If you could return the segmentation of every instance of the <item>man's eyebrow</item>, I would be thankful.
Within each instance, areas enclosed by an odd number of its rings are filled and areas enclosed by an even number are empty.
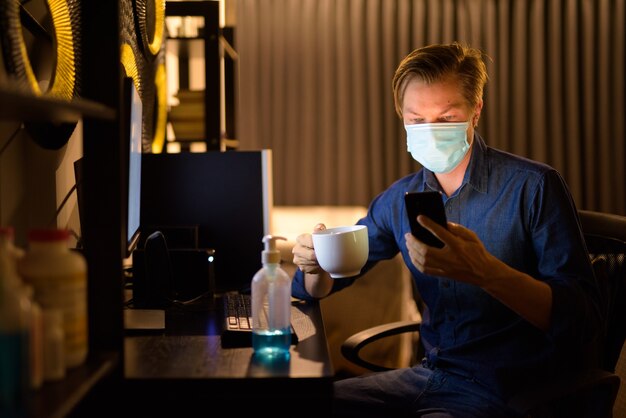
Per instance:
[[[446,107],[442,113],[445,113],[451,110],[455,110],[463,106],[464,105],[460,102],[452,102],[454,103],[450,103],[448,107]]]
[[[440,114],[444,114],[452,110],[456,110],[462,107],[463,106],[462,102],[453,102],[448,105]],[[421,116],[421,114],[411,108],[407,108],[402,112],[405,114],[415,116]]]

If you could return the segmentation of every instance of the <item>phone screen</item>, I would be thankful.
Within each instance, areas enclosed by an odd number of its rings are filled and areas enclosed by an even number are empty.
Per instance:
[[[443,247],[443,243],[429,231],[417,222],[417,215],[423,214],[441,225],[447,228],[447,221],[442,197],[440,192],[430,191],[428,192],[407,192],[405,195],[405,204],[412,234],[419,240],[428,245],[439,248]]]

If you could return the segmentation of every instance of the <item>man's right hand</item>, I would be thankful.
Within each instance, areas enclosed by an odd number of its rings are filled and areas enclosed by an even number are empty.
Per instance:
[[[300,235],[296,239],[296,244],[292,250],[294,264],[304,273],[304,284],[307,291],[312,297],[319,298],[323,298],[329,294],[333,285],[333,281],[328,273],[321,269],[317,260],[313,244],[311,233],[305,233]],[[320,223],[315,226],[314,231],[325,230],[326,226]]]
[[[296,243],[292,250],[293,258],[293,262],[302,272],[310,274],[318,274],[323,271],[319,265],[316,256],[313,244],[311,233],[303,233],[296,238]],[[324,224],[320,223],[314,227],[314,231],[325,230],[326,228]]]

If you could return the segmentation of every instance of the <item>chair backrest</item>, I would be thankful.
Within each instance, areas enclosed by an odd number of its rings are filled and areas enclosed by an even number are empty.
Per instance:
[[[614,372],[618,360],[626,337],[626,216],[622,216],[590,211],[580,210],[579,214],[585,239],[591,259],[601,258],[606,266],[604,278],[598,278],[602,281],[606,296],[607,331],[606,348],[604,352],[604,368],[609,371]]]
[[[585,239],[591,258],[597,261],[604,266],[600,275],[595,268],[604,298],[605,303],[604,310],[606,317],[606,334],[603,351],[601,354],[602,368],[610,372],[616,373],[621,378],[622,382],[626,381],[626,358],[619,359],[626,337],[626,216],[622,216],[585,210],[578,210]],[[622,384],[614,404],[613,417],[626,416],[626,385]]]

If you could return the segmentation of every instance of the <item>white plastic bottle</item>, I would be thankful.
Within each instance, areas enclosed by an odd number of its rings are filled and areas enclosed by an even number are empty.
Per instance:
[[[45,381],[53,381],[63,379],[66,374],[64,344],[63,320],[62,311],[58,309],[48,309],[43,312],[43,322],[45,326],[43,336],[43,344],[45,348],[43,365],[44,377]]]
[[[263,267],[254,275],[251,283],[252,315],[253,324],[252,329],[252,344],[255,354],[272,357],[281,357],[289,356],[289,350],[291,343],[291,278],[280,266],[280,253],[276,248],[276,240],[280,239],[285,240],[286,238],[277,236],[265,235],[262,240],[265,246],[262,256]]]
[[[35,299],[40,305],[43,310],[58,309],[62,311],[63,321],[63,330],[65,337],[65,362],[67,367],[71,368],[81,365],[86,359],[88,352],[87,293],[87,263],[82,255],[69,249],[68,245],[69,231],[62,229],[37,229],[29,231],[29,247],[25,255],[18,264],[18,271],[26,283],[33,286]]]
[[[29,338],[30,354],[31,385],[33,389],[37,389],[41,387],[44,379],[43,372],[44,347],[43,346],[43,326],[42,311],[39,305],[34,299],[34,291],[32,286],[22,283],[22,291],[27,298],[30,305],[29,326],[30,334]]]
[[[20,259],[25,255],[25,251],[21,248],[17,247],[14,242],[14,238],[15,232],[13,227],[0,227],[0,239],[2,239],[2,244],[6,247],[7,254],[16,266]]]
[[[15,270],[15,264],[9,249],[12,243],[13,235],[13,228],[0,228],[0,417],[22,416],[28,403],[31,390],[30,351],[30,302],[24,290],[21,282]]]

